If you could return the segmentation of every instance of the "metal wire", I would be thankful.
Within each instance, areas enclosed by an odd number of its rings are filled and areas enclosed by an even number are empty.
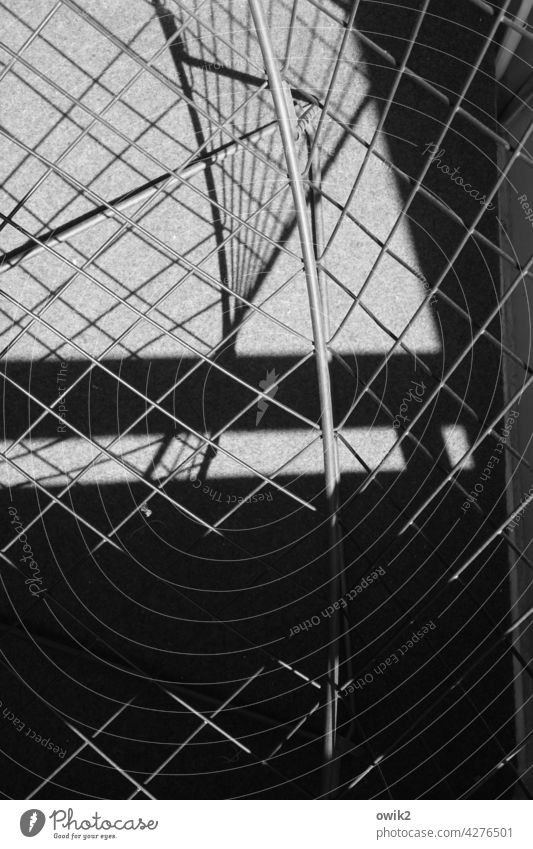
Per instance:
[[[28,404],[28,419],[0,452],[10,472],[31,482],[38,504],[2,542],[3,590],[10,603],[0,642],[4,670],[31,690],[77,744],[61,765],[35,772],[25,798],[70,790],[55,779],[78,759],[117,778],[117,794],[155,798],[183,773],[169,771],[177,761],[202,750],[205,733],[244,756],[255,790],[238,783],[238,767],[220,771],[221,780],[235,772],[234,796],[291,792],[301,797],[351,795],[431,794],[440,783],[459,798],[474,797],[499,775],[498,795],[520,792],[531,799],[530,783],[516,756],[529,752],[529,731],[510,740],[509,726],[525,705],[515,704],[513,714],[488,713],[502,698],[487,682],[503,675],[505,689],[533,676],[530,660],[513,638],[531,623],[527,611],[512,623],[495,601],[519,563],[530,569],[533,563],[509,527],[531,501],[472,505],[483,524],[457,553],[449,544],[459,521],[451,521],[436,542],[428,523],[446,512],[450,493],[469,499],[472,484],[463,477],[490,440],[500,440],[498,425],[532,384],[533,366],[495,324],[533,271],[533,256],[523,263],[485,224],[487,211],[518,162],[530,165],[531,122],[520,139],[509,137],[478,104],[474,90],[487,75],[489,56],[502,30],[533,38],[528,28],[509,13],[510,0],[497,4],[468,0],[488,18],[457,92],[424,76],[417,58],[426,31],[443,12],[434,0],[405,6],[413,20],[399,50],[364,24],[371,5],[355,0],[345,13],[316,0],[283,4],[286,37],[280,50],[271,8],[249,0],[253,27],[230,8],[231,29],[222,33],[212,4],[200,3],[193,11],[177,0],[170,11],[158,1],[150,11],[164,38],[149,59],[105,20],[69,0],[60,0],[16,48],[1,43],[9,61],[0,73],[0,84],[20,72],[84,113],[82,127],[54,157],[2,128],[2,139],[41,168],[1,217],[0,230],[19,239],[2,253],[2,302],[21,326],[2,346],[4,387]],[[302,648],[293,640],[252,635],[240,610],[228,620],[217,596],[233,589],[204,590],[199,602],[184,576],[159,576],[180,613],[160,614],[157,601],[143,601],[143,614],[211,625],[224,635],[227,672],[218,679],[207,665],[216,652],[195,644],[196,630],[189,633],[191,669],[177,676],[147,657],[164,657],[164,630],[152,644],[111,626],[76,586],[76,568],[92,570],[136,607],[138,588],[123,591],[120,580],[95,559],[110,547],[117,558],[139,565],[132,538],[150,528],[151,510],[172,516],[184,535],[179,564],[250,565],[256,594],[282,581],[301,598],[329,598],[329,634],[323,644]],[[466,218],[430,188],[430,157],[414,172],[382,148],[386,131],[411,84],[442,108],[434,143],[436,152],[460,122],[506,156],[474,218]],[[463,655],[445,654],[455,635],[427,639],[436,668],[427,686],[398,694],[400,708],[389,724],[373,725],[369,712],[380,712],[386,696],[346,695],[349,686],[371,672],[426,613],[445,622],[451,608],[464,604],[464,633],[479,614],[487,622],[478,645]],[[39,66],[29,49],[43,38],[60,11],[87,28],[135,69],[99,110]],[[14,560],[27,533],[38,534],[55,509],[78,524],[86,552],[76,565],[60,563],[43,604],[61,636],[54,642],[32,620],[33,600],[13,605],[8,584],[25,571]],[[54,666],[54,681],[84,687],[82,674],[69,675],[55,659],[69,649],[123,675],[137,689],[130,697],[93,690],[94,702],[107,707],[81,720],[59,697],[42,696],[13,662],[8,640],[16,634]],[[148,79],[191,114],[196,137],[178,165],[112,117],[114,107],[135,99],[135,87]],[[433,382],[393,441],[370,463],[353,435],[369,404],[389,429],[398,416],[380,381],[400,355]],[[156,170],[126,191],[105,192],[68,168],[68,158],[98,131],[108,133]],[[159,293],[132,297],[103,279],[101,261],[129,235],[172,263],[179,276]],[[61,415],[60,406],[99,374],[144,406],[106,440]],[[185,350],[193,362],[153,394],[110,364],[110,355],[147,328],[173,350]],[[127,321],[96,354],[82,337],[56,325],[53,306],[74,309],[68,300],[82,281],[126,311]],[[21,346],[39,343],[44,334],[82,359],[80,373],[51,399],[9,370]],[[421,202],[459,230],[442,269],[427,279],[398,246],[397,238]],[[365,73],[388,68],[388,85],[369,135],[343,113],[338,92],[355,46],[379,58]],[[513,281],[474,317],[448,282],[471,244],[516,272]],[[157,417],[196,441],[158,480],[113,449]],[[204,251],[178,248],[171,229],[163,235],[148,223],[158,204],[183,191],[209,209],[217,239]],[[298,425],[308,436],[265,470],[264,458],[226,447],[225,441],[260,404],[288,431]],[[93,455],[73,470],[66,461],[54,467],[68,482],[53,490],[21,461],[20,450],[34,447],[51,420],[90,447]],[[141,708],[156,717],[162,698],[172,719],[185,715],[193,724],[178,742],[162,733],[151,742],[168,747],[163,758],[131,768],[128,731],[108,731]],[[289,504],[303,531],[293,540],[279,532],[280,550],[264,551],[244,535],[246,506],[269,486]],[[193,284],[207,287],[236,312],[233,324],[224,313],[221,338],[192,344],[185,326],[165,313]],[[232,462],[246,482],[241,499],[217,515],[205,514],[180,486],[197,463],[205,478],[214,459]],[[455,381],[481,342],[524,373],[518,388],[503,395],[498,385],[486,406]],[[418,351],[410,336],[435,295],[472,333],[441,361]],[[428,286],[401,328],[371,301],[380,267],[389,260]],[[262,321],[275,339],[289,338],[297,349],[262,386],[240,370],[238,345]],[[119,515],[103,503],[105,521],[82,506],[84,486],[104,457],[138,489],[145,522],[140,528],[137,493]],[[240,400],[212,429],[175,406],[175,398],[212,370]],[[422,546],[415,569],[397,585],[391,573],[381,582],[385,599],[367,614],[338,610],[351,578],[410,558]],[[386,233],[357,207],[375,164],[385,164],[406,192]],[[442,393],[477,430],[450,463],[428,435],[427,423]],[[23,216],[54,177],[92,205],[54,226],[36,226]],[[301,73],[297,30],[311,14],[318,34],[325,19],[337,38],[324,67],[322,92]],[[490,740],[492,761],[484,774],[458,781],[459,760],[450,768],[438,758],[470,728],[485,736],[467,754],[474,759]],[[338,346],[360,314],[393,343],[367,367]],[[14,274],[30,274],[36,256],[70,273],[35,305],[9,284]],[[425,467],[418,491],[398,500],[383,475],[408,444]],[[228,280],[226,253],[244,245],[259,262],[268,293],[260,297]],[[376,248],[357,288],[349,278],[340,247],[348,227]],[[177,52],[184,67],[202,69],[213,43],[212,83],[203,105],[185,70],[176,82],[162,63]],[[245,195],[245,167],[264,182],[252,208],[224,194],[225,167]],[[291,470],[322,442],[323,479],[316,491]],[[305,280],[311,330],[277,307]],[[472,717],[450,739],[430,736],[460,705],[468,705]],[[316,405],[301,404],[295,387],[315,362]],[[90,244],[80,263],[72,257],[79,238],[112,223],[116,229]],[[225,114],[210,100],[224,79],[235,85],[234,101]],[[503,440],[502,452],[524,472],[533,468],[514,442]],[[334,180],[345,145],[354,145],[346,186]],[[266,223],[289,195],[293,204],[282,223]],[[397,760],[420,744],[420,759],[399,772]],[[277,700],[297,699],[295,714],[278,714]],[[338,135],[334,155],[324,154],[329,124]],[[370,614],[385,617],[379,634],[366,633]],[[238,669],[230,661],[248,653],[263,659]],[[428,764],[437,768],[433,786],[417,781]],[[290,601],[269,598],[269,614],[290,608]],[[423,573],[438,564],[440,578],[426,588]],[[476,611],[477,593],[490,571],[484,602]],[[274,715],[261,721],[261,702],[272,703]],[[187,47],[197,27],[201,56]],[[172,645],[168,655],[180,658],[188,649]],[[124,746],[118,758],[108,746],[116,739]],[[395,4],[379,3],[384,15],[394,15]],[[85,546],[82,527],[98,538]],[[14,503],[25,489],[20,485],[10,492]],[[85,617],[76,624],[73,600]],[[214,534],[222,550],[209,549]],[[346,380],[355,388],[346,402]]]

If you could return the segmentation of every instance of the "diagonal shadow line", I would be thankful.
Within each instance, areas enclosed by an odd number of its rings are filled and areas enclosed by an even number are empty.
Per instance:
[[[196,59],[185,51],[183,42],[175,41],[170,44],[170,51],[186,96],[191,100],[194,92],[186,77],[184,64],[204,66],[204,61]],[[257,293],[265,276],[272,270],[281,252],[281,247],[276,247],[271,252],[248,292]],[[176,25],[172,14],[164,14],[165,7],[161,0],[152,0],[167,40],[176,30]],[[345,130],[332,155],[322,168],[322,177],[327,175],[337,156],[350,134]],[[249,78],[250,82],[259,85],[264,83],[264,79],[223,68],[217,69],[217,73],[237,79]],[[294,215],[283,229],[278,240],[280,245],[285,244],[296,230],[296,219]],[[193,108],[189,104],[189,110],[198,144],[202,143],[202,130],[198,116]],[[366,107],[372,102],[367,95],[361,102],[347,126],[355,125]],[[234,325],[239,326],[249,309],[245,304],[238,302],[235,307]],[[228,279],[226,257],[219,251],[219,266],[222,279]],[[215,236],[218,245],[223,236],[218,220],[216,208],[213,208],[213,218],[215,225]],[[208,167],[205,172],[209,190],[216,199],[212,170]],[[310,101],[309,95],[302,93],[299,88],[291,86],[293,96]],[[228,333],[231,328],[224,328],[224,322],[228,300],[227,293],[223,292],[223,330]],[[234,342],[230,350],[234,352]]]
[[[185,95],[189,100],[187,107],[197,145],[200,150],[205,141],[205,136],[199,115],[192,105],[194,90],[189,80],[185,69],[188,59],[184,42],[185,36],[178,32],[174,14],[168,11],[161,0],[153,0],[154,7],[166,40],[173,39],[169,43],[169,50]],[[219,270],[220,279],[227,282],[230,278],[225,246],[225,235],[219,213],[218,195],[211,165],[207,164],[204,173],[213,224],[213,232],[217,249],[216,253]],[[225,290],[221,290],[222,334],[224,338],[232,331],[230,295]],[[235,336],[232,336],[229,343],[222,352],[222,356],[231,363],[236,358]],[[210,460],[216,456],[217,439],[211,451],[207,452],[202,462],[202,473],[207,474]]]
[[[153,0],[153,4],[166,40],[176,37],[169,43],[169,50],[176,69],[179,81],[187,98],[192,102],[194,95],[194,90],[188,78],[185,68],[187,61],[187,55],[184,48],[184,43],[176,25],[174,15],[169,12],[160,0]],[[228,281],[228,266],[226,253],[222,245],[225,238],[219,215],[219,206],[216,202],[218,194],[211,166],[208,164],[204,171],[208,197],[214,201],[210,203],[215,241],[218,248],[217,255],[220,278]],[[205,135],[198,114],[189,101],[187,106],[196,142],[200,149],[205,143]],[[230,308],[229,297],[227,292],[221,291],[222,309],[222,330],[225,337],[232,329],[229,325]],[[234,342],[229,347],[228,352],[234,352]]]
[[[58,127],[65,121],[70,121],[82,132],[75,141],[77,145],[89,132],[89,137],[94,139],[91,128],[88,130],[73,117],[76,109],[75,104],[71,104],[66,110],[61,112],[60,117],[46,132],[39,142],[41,146],[56,132]],[[113,96],[114,92],[106,87],[103,78],[117,61],[117,57],[115,55],[110,62],[102,69],[98,75],[91,78],[87,86],[79,95],[80,100],[99,87],[104,88],[109,95]],[[0,223],[0,232],[6,227],[15,216],[26,204],[30,197],[34,194],[35,185],[20,199],[15,201],[14,206],[5,218]],[[26,79],[14,70],[10,72],[19,80],[21,84],[27,87],[55,110],[57,110],[56,104],[46,96],[44,92],[36,88]],[[40,36],[44,42],[81,72],[86,73],[83,69],[75,63],[71,57],[61,51],[57,44],[51,44],[42,31]],[[31,159],[31,155],[27,154],[22,158],[10,176],[11,177]],[[103,148],[105,152],[110,154],[113,160],[117,153],[99,138],[98,142]],[[71,205],[74,199],[70,198],[63,206],[53,213],[56,218]],[[91,182],[92,184],[110,167],[111,161],[104,166],[102,170],[92,177]],[[140,177],[144,176],[140,170],[134,166],[129,165]],[[10,12],[19,22],[23,22],[11,8]],[[149,121],[147,126],[154,127],[157,122]],[[45,220],[40,220],[41,226],[46,227]],[[21,246],[10,253],[15,253],[25,246]],[[143,29],[137,33],[132,41],[142,33]],[[146,120],[141,113],[137,113],[142,118]],[[130,102],[129,108],[133,110]],[[56,228],[52,228],[53,233]]]

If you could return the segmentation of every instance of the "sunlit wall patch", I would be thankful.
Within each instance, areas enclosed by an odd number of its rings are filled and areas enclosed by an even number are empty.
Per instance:
[[[465,427],[461,425],[442,425],[442,434],[447,454],[451,467],[454,468],[461,460],[470,447]],[[471,455],[461,463],[460,469],[472,469],[474,466],[473,456]]]

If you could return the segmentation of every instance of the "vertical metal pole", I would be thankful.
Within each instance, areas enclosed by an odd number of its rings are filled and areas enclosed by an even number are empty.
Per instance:
[[[331,334],[331,319],[329,309],[328,286],[323,264],[320,260],[324,252],[325,242],[325,233],[323,209],[321,156],[320,145],[313,147],[314,134],[311,122],[306,127],[306,135],[310,166],[309,174],[311,183],[309,200],[313,227],[315,260],[317,264],[318,281],[321,294],[325,328],[328,340]],[[348,619],[343,609],[339,615],[343,621],[345,628],[343,635],[346,668],[345,675],[349,679],[353,677],[352,650]],[[347,591],[345,571],[341,568],[339,580],[340,595],[345,596]],[[350,692],[348,701],[354,717],[356,714],[355,695]],[[344,735],[349,737],[354,723],[353,718],[347,729],[345,728]],[[335,384],[331,388],[332,398],[335,402]],[[331,351],[328,351],[328,362],[332,361]]]
[[[322,255],[325,245],[323,206],[323,200],[321,192],[322,177],[319,146],[317,146],[311,154],[310,178],[311,182],[311,194],[310,198],[314,237],[314,247],[315,259],[317,263]],[[326,277],[323,267],[317,264],[317,272],[322,301],[322,306],[326,333],[328,340],[331,332],[328,291]],[[307,143],[309,152],[311,152],[312,142],[312,133],[307,132]],[[331,358],[328,351],[328,360]]]
[[[292,193],[303,258],[314,341],[320,403],[327,505],[328,511],[328,532],[330,571],[330,601],[337,602],[340,596],[340,577],[343,565],[341,536],[338,521],[339,493],[339,474],[334,427],[328,355],[321,296],[313,247],[312,229],[308,214],[304,184],[298,161],[291,117],[278,62],[273,50],[271,39],[261,0],[249,0],[250,7],[276,111]],[[337,787],[337,761],[335,757],[335,742],[337,722],[337,692],[339,680],[339,616],[336,610],[330,621],[330,639],[328,653],[328,671],[326,689],[326,716],[324,742],[325,763],[323,793],[330,793]]]

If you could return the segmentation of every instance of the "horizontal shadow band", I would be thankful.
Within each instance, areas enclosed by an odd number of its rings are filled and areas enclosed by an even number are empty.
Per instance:
[[[169,434],[189,427],[201,433],[216,432],[238,415],[237,430],[290,430],[305,427],[305,420],[318,424],[320,415],[315,364],[312,358],[296,368],[299,358],[295,356],[241,356],[223,351],[211,365],[191,357],[142,359],[103,359],[102,364],[112,375],[96,365],[88,376],[80,377],[92,365],[90,361],[57,359],[45,361],[8,360],[3,366],[2,387],[4,407],[3,439],[17,439],[44,410],[15,387],[12,380],[41,403],[50,406],[64,391],[68,393],[59,412],[68,424],[92,435],[114,435],[130,427],[148,408],[146,397],[151,403],[166,395],[161,405],[170,415],[155,409],[133,426],[132,433],[156,432]],[[393,420],[415,382],[424,386],[420,394],[433,389],[435,382],[422,370],[415,371],[413,359],[405,355],[395,355],[390,359],[384,372],[371,386],[374,397],[367,391],[359,401],[347,424],[351,426],[393,428]],[[343,355],[344,365],[334,358],[330,364],[335,419],[340,422],[383,359],[383,355]],[[452,425],[463,418],[459,404],[450,403],[450,395],[446,392],[445,403],[439,404],[438,423]],[[52,415],[47,415],[32,431],[32,438],[55,436],[61,423]],[[436,376],[442,371],[442,356],[426,356],[423,360]],[[275,386],[280,377],[293,368],[294,372]],[[271,397],[263,399],[253,391],[253,387]],[[465,418],[464,427],[469,428],[471,421]],[[194,375],[185,376],[196,365]],[[461,369],[455,379],[461,382]],[[418,408],[418,403],[411,402],[411,408]],[[249,388],[232,377],[248,383]],[[172,420],[178,418],[182,426]]]

